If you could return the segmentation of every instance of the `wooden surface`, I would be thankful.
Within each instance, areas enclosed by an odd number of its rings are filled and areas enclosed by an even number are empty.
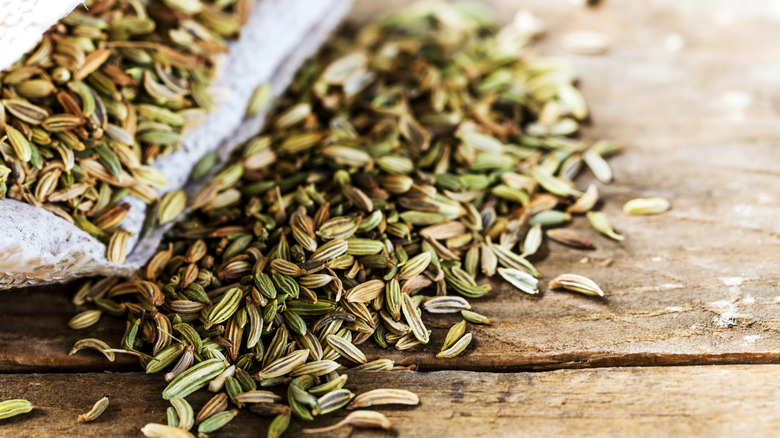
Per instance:
[[[780,365],[741,365],[563,370],[539,373],[482,373],[455,371],[424,373],[406,371],[350,374],[347,387],[358,392],[384,386],[413,390],[420,396],[420,406],[379,409],[395,424],[394,431],[365,431],[350,434],[348,428],[323,436],[342,437],[459,437],[484,438],[520,436],[547,437],[570,436],[735,436],[749,431],[749,436],[773,436],[780,425],[777,413],[780,408]],[[0,375],[0,397],[20,395],[28,397],[37,407],[30,415],[12,419],[0,425],[0,436],[11,436],[21,430],[36,436],[131,436],[147,423],[164,421],[164,411],[169,404],[158,396],[165,385],[157,378],[136,373],[115,374],[66,374]],[[215,436],[263,436],[270,419],[256,416],[245,410]],[[76,417],[90,409],[93,402],[104,395],[112,401],[108,409],[95,423],[77,424]],[[344,417],[344,412],[309,422],[293,421],[288,437],[300,436],[301,428],[329,425]],[[210,393],[202,390],[189,398],[196,412],[208,400]],[[86,385],[95,388],[88,391],[73,391]]]
[[[432,355],[454,318],[428,318],[434,332],[431,346],[411,353],[365,349],[369,357],[389,357],[424,370],[460,370],[451,372],[374,374],[351,379],[349,389],[360,390],[382,385],[415,388],[424,402],[416,409],[387,410],[400,436],[527,436],[582,435],[685,436],[768,435],[778,426],[778,367],[771,365],[729,366],[722,365],[780,363],[780,262],[780,113],[780,54],[775,47],[780,38],[780,10],[772,0],[739,1],[607,0],[596,9],[573,8],[567,0],[492,1],[499,16],[508,21],[520,3],[548,23],[549,32],[541,44],[540,53],[565,56],[573,65],[592,113],[592,126],[585,130],[585,139],[611,138],[626,148],[622,154],[610,160],[617,181],[601,188],[607,213],[626,240],[619,244],[597,236],[580,217],[574,225],[597,244],[597,250],[583,253],[550,243],[537,263],[546,280],[564,272],[577,272],[596,280],[608,294],[604,300],[551,291],[534,298],[502,286],[473,307],[491,318],[491,326],[473,328],[475,340],[466,355],[454,360],[435,360]],[[65,355],[75,340],[83,336],[64,327],[75,311],[66,288],[7,292],[0,310],[0,374],[0,398],[27,397],[43,408],[35,414],[0,424],[0,436],[57,436],[70,433],[100,436],[132,434],[146,421],[164,421],[164,404],[157,396],[163,385],[159,378],[135,373],[132,360],[108,364],[98,354]],[[610,51],[602,56],[571,55],[559,48],[562,36],[573,30],[605,31],[612,39]],[[673,210],[657,217],[628,217],[619,211],[625,201],[640,196],[663,196],[672,200]],[[106,418],[80,431],[74,417],[109,392],[116,401]],[[249,436],[263,433],[262,421],[244,412],[223,436]],[[361,23],[378,11],[406,1],[358,1],[351,20]],[[97,336],[115,343],[121,338],[122,326],[106,317],[98,326]],[[123,371],[115,374],[66,374],[106,370]],[[653,365],[710,365],[706,366],[657,368]],[[584,186],[592,180],[586,174],[578,183]]]

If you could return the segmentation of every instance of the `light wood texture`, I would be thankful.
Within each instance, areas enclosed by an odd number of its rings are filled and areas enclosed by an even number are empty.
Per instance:
[[[593,10],[573,7],[566,0],[522,2],[548,24],[549,32],[538,51],[568,58],[581,79],[581,88],[591,108],[593,123],[585,132],[586,139],[612,138],[626,149],[611,161],[616,182],[599,186],[604,196],[604,209],[627,239],[622,243],[612,242],[590,230],[585,218],[576,218],[574,225],[598,245],[594,252],[575,251],[551,242],[536,262],[546,281],[563,272],[576,272],[596,280],[608,294],[603,300],[558,292],[546,292],[538,297],[527,296],[501,283],[490,296],[474,302],[475,309],[491,317],[492,326],[475,328],[474,352],[456,361],[435,360],[432,354],[455,318],[429,318],[435,339],[430,347],[407,355],[368,349],[371,356],[388,355],[402,363],[416,364],[425,369],[511,370],[590,366],[779,362],[780,293],[775,287],[780,277],[775,260],[780,250],[780,193],[780,151],[780,119],[773,100],[780,71],[773,42],[780,39],[780,27],[759,6],[771,6],[769,1],[751,3],[750,9],[737,0],[724,1],[719,9],[694,8],[673,0],[609,1]],[[61,356],[78,336],[61,328],[72,311],[58,289],[42,298],[13,291],[19,301],[0,310],[0,368],[17,371],[66,365],[81,369],[98,369],[103,365],[86,358],[66,358]],[[600,57],[563,53],[559,41],[568,31],[596,28],[612,37],[611,50]],[[625,201],[640,196],[663,196],[672,200],[673,210],[657,217],[630,217],[619,211]],[[352,19],[360,21],[385,7],[365,0],[357,5]],[[499,16],[506,18],[514,3],[495,1]],[[22,315],[36,315],[45,304],[47,315],[34,321]],[[669,50],[676,37],[683,42],[680,51]],[[585,174],[579,182],[583,187],[593,179]],[[28,338],[42,340],[31,348]],[[117,329],[107,328],[106,335],[117,334]]]
[[[567,271],[592,277],[608,294],[604,300],[550,290],[535,298],[500,284],[487,298],[473,301],[474,309],[490,317],[492,325],[471,327],[475,341],[463,357],[441,361],[433,358],[455,316],[424,317],[434,332],[430,346],[404,353],[361,346],[370,358],[386,357],[427,370],[517,371],[612,366],[711,364],[707,367],[622,368],[498,374],[462,372],[386,373],[352,377],[349,388],[361,391],[379,386],[405,387],[421,393],[421,407],[386,410],[401,436],[718,436],[771,436],[779,425],[776,383],[780,367],[771,365],[721,366],[739,363],[780,363],[780,271],[777,260],[780,243],[780,116],[776,102],[780,86],[780,62],[774,42],[780,40],[780,13],[772,0],[741,1],[607,0],[593,10],[574,7],[566,0],[489,1],[506,22],[520,5],[541,17],[550,28],[538,51],[570,59],[592,112],[592,125],[583,132],[586,139],[612,138],[626,149],[610,161],[617,180],[611,185],[600,185],[606,214],[627,238],[622,244],[610,241],[590,230],[584,217],[573,224],[598,245],[596,251],[582,252],[549,243],[535,262],[547,280]],[[0,399],[28,395],[42,408],[29,417],[0,424],[0,436],[83,434],[132,434],[146,421],[163,421],[165,403],[157,396],[164,385],[158,375],[120,374],[0,374]],[[69,304],[68,286],[6,292],[0,310],[0,373],[66,372],[137,369],[134,360],[120,357],[113,365],[92,351],[69,357],[66,352],[79,337],[97,336],[116,346],[124,329],[120,322],[105,316],[95,330],[71,331],[64,325],[78,309]],[[560,40],[569,31],[590,29],[607,33],[612,40],[610,50],[602,56],[572,55],[561,50]],[[656,217],[628,217],[621,212],[622,203],[639,196],[663,196],[672,200],[673,210]],[[100,424],[77,426],[74,418],[105,394],[116,400]],[[266,423],[244,412],[222,436],[262,435]],[[358,0],[351,21],[358,23],[404,0]],[[585,187],[593,179],[585,174],[577,183]]]
[[[780,151],[780,119],[774,99],[780,78],[776,51],[768,42],[780,37],[771,2],[724,1],[711,8],[707,2],[647,1],[605,1],[595,9],[573,8],[568,1],[492,2],[501,17],[508,17],[519,5],[535,13],[547,23],[549,31],[539,52],[570,58],[593,116],[593,124],[585,133],[586,139],[611,138],[626,147],[624,153],[610,160],[616,179],[613,185],[599,186],[605,198],[605,210],[628,239],[619,245],[587,232],[600,248],[590,253],[575,252],[550,243],[554,256],[538,264],[546,279],[571,270],[595,279],[608,293],[603,301],[561,293],[548,293],[537,299],[503,288],[493,298],[475,304],[478,310],[490,315],[495,327],[477,332],[479,362],[491,357],[495,366],[558,366],[777,361],[780,343],[775,335],[778,325],[777,263],[780,204]],[[571,55],[559,48],[562,36],[573,30],[599,30],[612,38],[610,51],[601,56]],[[672,200],[673,210],[658,217],[628,217],[619,210],[624,202],[638,196],[663,196]],[[362,2],[356,12],[371,15],[371,2]],[[682,48],[675,52],[676,41],[682,41]],[[580,217],[576,225],[588,229]]]
[[[588,10],[571,6],[568,1],[541,1],[493,2],[502,18],[520,6],[539,15],[550,29],[539,52],[567,57],[581,79],[580,85],[594,117],[585,139],[611,138],[625,147],[624,153],[610,160],[615,173],[615,184],[598,186],[605,197],[604,210],[627,239],[621,245],[597,236],[580,217],[575,224],[599,246],[594,252],[578,252],[550,243],[551,257],[537,264],[547,280],[563,272],[577,272],[596,280],[608,294],[604,301],[553,291],[536,298],[501,286],[494,297],[474,303],[477,310],[490,316],[495,325],[476,332],[478,355],[458,360],[458,365],[479,369],[485,362],[497,367],[707,363],[780,360],[778,271],[780,196],[780,119],[776,100],[780,71],[776,49],[766,41],[776,41],[780,33],[770,2],[723,1],[712,7],[706,2],[604,0],[600,7]],[[562,36],[573,30],[599,30],[611,37],[611,48],[602,56],[569,55],[559,47]],[[624,202],[639,196],[663,196],[672,200],[673,210],[657,217],[629,217],[620,211]],[[682,50],[670,50],[677,39],[682,41]],[[591,180],[587,176],[579,182],[583,187]],[[359,3],[368,10],[370,2]]]
[[[376,407],[393,422],[394,431],[363,431],[350,433],[348,428],[329,434],[311,436],[344,437],[486,437],[623,436],[641,437],[690,436],[773,436],[780,425],[780,391],[776,384],[780,376],[780,365],[754,365],[750,366],[711,366],[604,369],[500,374],[446,371],[429,373],[395,372],[351,373],[346,387],[356,393],[380,387],[408,389],[419,393],[420,405],[416,407]],[[159,397],[164,385],[159,378],[138,373],[115,374],[23,374],[0,375],[0,398],[21,397],[28,399],[37,407],[32,413],[0,422],[0,436],[49,436],[134,436],[148,422],[165,422],[166,402]],[[215,436],[263,436],[270,420],[244,411]],[[109,396],[111,405],[95,423],[77,424],[77,417],[103,396]],[[286,436],[300,436],[301,428],[326,426],[344,417],[342,412],[312,422],[294,421]],[[211,394],[205,388],[188,398],[197,412]]]

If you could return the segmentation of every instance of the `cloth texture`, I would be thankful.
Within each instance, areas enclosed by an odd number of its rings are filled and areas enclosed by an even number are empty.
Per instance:
[[[185,185],[189,174],[195,163],[208,152],[217,151],[223,165],[235,149],[260,131],[272,104],[252,118],[244,118],[246,106],[256,86],[265,82],[271,82],[274,99],[282,94],[303,62],[314,54],[350,9],[352,0],[260,0],[255,7],[238,40],[232,44],[213,87],[219,91],[220,101],[216,111],[208,115],[204,124],[184,134],[180,149],[156,160],[152,166],[166,173],[169,183],[160,193],[184,187],[190,200],[203,188],[202,183]],[[164,233],[173,223],[154,231],[144,239],[130,238],[127,261],[121,266],[108,262],[105,257],[106,248],[103,244],[75,226],[43,209],[10,199],[0,200],[0,289],[53,283],[90,275],[131,275],[153,255]],[[138,199],[129,196],[124,199],[132,206],[121,227],[139,234],[147,206]]]
[[[39,42],[43,33],[50,27],[80,4],[81,0],[0,0],[0,71],[8,68]]]

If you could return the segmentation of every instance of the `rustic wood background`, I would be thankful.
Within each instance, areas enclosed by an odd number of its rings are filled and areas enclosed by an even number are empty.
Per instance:
[[[780,365],[780,296],[780,220],[780,101],[780,4],[771,0],[740,1],[606,0],[594,8],[573,7],[567,0],[490,0],[499,18],[508,21],[520,6],[540,16],[550,28],[538,52],[569,58],[580,76],[582,90],[591,107],[592,125],[583,132],[586,139],[612,138],[626,149],[611,161],[617,181],[601,188],[607,213],[627,239],[621,244],[597,236],[580,217],[574,225],[598,244],[596,251],[578,252],[550,242],[548,258],[536,261],[546,280],[564,272],[577,272],[596,280],[607,292],[605,300],[552,291],[533,298],[503,286],[473,306],[490,317],[492,325],[472,328],[476,339],[465,356],[452,360],[435,360],[433,352],[455,318],[430,319],[434,333],[431,347],[408,353],[366,348],[368,357],[389,357],[401,364],[416,365],[424,372],[352,373],[347,387],[357,392],[381,386],[413,389],[421,395],[420,407],[383,409],[396,426],[392,432],[339,431],[331,436],[606,436],[771,436],[780,425]],[[120,359],[109,365],[97,354],[66,355],[73,342],[84,335],[66,328],[66,321],[78,310],[69,301],[71,286],[5,292],[0,310],[0,399],[26,397],[38,407],[31,414],[0,422],[0,436],[134,436],[146,422],[164,422],[166,404],[158,395],[164,386],[160,377],[141,374],[132,360]],[[599,30],[611,36],[610,51],[600,56],[572,55],[560,49],[562,36],[573,30]],[[672,200],[673,210],[656,217],[627,217],[620,210],[624,202],[637,196],[663,196]],[[268,420],[243,411],[219,436],[263,436]],[[407,0],[358,0],[349,21],[360,23]],[[94,424],[78,425],[75,418],[105,394],[113,400],[108,412]],[[124,327],[106,316],[90,334],[116,343]],[[193,405],[198,410],[208,394],[196,394]],[[313,423],[320,427],[341,417],[331,416]],[[296,421],[289,436],[295,436],[303,425]],[[579,183],[584,186],[592,180],[585,175]]]

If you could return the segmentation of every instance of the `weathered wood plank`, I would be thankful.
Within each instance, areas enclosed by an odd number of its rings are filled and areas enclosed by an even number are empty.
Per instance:
[[[616,298],[595,302],[579,296],[552,292],[541,298],[523,296],[518,292],[503,289],[495,298],[478,303],[475,309],[490,316],[492,325],[471,327],[476,337],[467,354],[454,360],[434,359],[449,326],[458,319],[454,316],[432,316],[427,320],[435,331],[430,346],[404,353],[372,347],[370,343],[361,346],[370,358],[389,357],[404,365],[417,365],[423,369],[455,369],[482,370],[509,369],[548,369],[566,367],[709,363],[767,363],[780,361],[780,354],[771,349],[776,341],[764,334],[766,322],[717,328],[712,321],[713,315],[704,310],[672,310],[634,314],[617,314],[608,307]],[[66,293],[58,291],[27,289],[0,310],[0,372],[49,372],[117,370],[137,369],[136,360],[127,356],[117,355],[117,362],[110,363],[97,353],[85,351],[73,356],[66,353],[79,338],[97,336],[115,347],[121,338],[124,328],[120,320],[106,316],[93,328],[77,331],[68,329],[66,323],[75,311]],[[766,306],[762,318],[775,319],[772,306]],[[745,342],[745,336],[763,336],[750,343]],[[685,324],[702,324],[687,332]],[[673,295],[667,298],[673,306]],[[750,306],[754,314],[758,306]],[[583,314],[593,307],[592,314]]]
[[[614,138],[626,151],[612,160],[616,183],[600,187],[605,199],[605,210],[628,239],[621,245],[597,236],[580,217],[574,225],[598,244],[596,251],[580,252],[551,243],[537,264],[546,279],[571,270],[595,279],[609,293],[601,300],[552,291],[534,298],[500,285],[492,295],[475,303],[475,309],[491,317],[491,327],[474,327],[475,341],[471,353],[455,361],[434,360],[432,356],[453,318],[429,318],[434,334],[432,346],[406,355],[370,350],[369,356],[388,355],[404,364],[416,363],[424,368],[509,369],[612,365],[780,362],[780,313],[780,297],[775,286],[780,279],[775,260],[780,250],[780,197],[774,188],[780,187],[780,157],[774,145],[780,141],[780,121],[773,101],[780,69],[773,41],[780,39],[780,29],[768,14],[760,13],[769,1],[754,2],[748,9],[738,0],[721,1],[719,9],[689,7],[673,0],[611,1],[592,11],[573,7],[566,1],[532,0],[522,4],[545,20],[550,30],[540,51],[568,57],[582,79],[582,89],[592,109],[594,125],[586,131],[586,138]],[[63,355],[80,335],[62,327],[74,310],[60,292],[12,291],[13,301],[0,307],[0,369],[7,371],[75,369],[102,369],[103,363],[88,355],[68,358]],[[599,29],[613,37],[609,53],[593,57],[564,54],[558,45],[563,34],[576,29]],[[657,217],[628,217],[619,211],[623,203],[635,196],[661,195],[672,199],[673,211]],[[404,1],[360,2],[352,16],[359,22],[387,5]],[[118,342],[123,327],[104,320],[97,333],[110,342]],[[500,16],[509,18],[516,4],[495,0]],[[669,50],[668,40],[677,36],[684,42],[681,51]]]
[[[554,255],[538,264],[547,279],[571,270],[595,279],[609,294],[604,301],[561,293],[547,293],[542,298],[528,297],[502,287],[495,296],[476,305],[495,322],[492,328],[476,329],[478,360],[472,355],[457,363],[477,370],[482,363],[511,367],[521,364],[534,366],[699,363],[779,360],[780,343],[776,335],[780,305],[776,285],[780,278],[777,267],[780,198],[773,188],[780,187],[780,157],[775,146],[780,140],[780,121],[772,95],[777,95],[778,55],[767,41],[780,37],[780,31],[770,13],[771,2],[759,1],[746,8],[743,2],[725,0],[715,8],[670,0],[605,2],[594,10],[571,7],[567,1],[523,1],[522,7],[539,15],[549,26],[541,51],[570,58],[592,112],[593,124],[586,132],[586,138],[614,138],[626,151],[612,160],[616,183],[599,187],[605,198],[605,210],[628,239],[619,245],[583,231],[597,243],[598,250],[585,254],[549,244]],[[559,45],[566,32],[584,29],[602,30],[612,38],[611,50],[601,57],[566,54]],[[672,200],[673,211],[657,217],[628,217],[619,211],[623,203],[637,196],[663,196]],[[518,5],[495,0],[498,16],[508,17]],[[682,50],[670,50],[669,40],[683,40]],[[587,224],[580,218],[575,226],[587,231]],[[358,3],[369,12],[370,2]]]
[[[78,310],[70,301],[73,284],[40,288],[27,288],[8,292],[14,296],[0,307],[0,372],[33,371],[61,372],[66,371],[99,371],[105,369],[119,369],[137,367],[138,361],[130,356],[118,355],[115,363],[109,363],[100,353],[83,351],[73,356],[66,355],[77,340],[88,337],[96,337],[104,340],[116,348],[124,333],[124,322],[104,315],[97,325],[80,331],[72,330],[67,327],[67,322]]]
[[[497,374],[447,371],[428,373],[403,372],[357,373],[350,375],[347,387],[356,392],[382,387],[410,389],[420,394],[421,405],[415,408],[401,407],[379,409],[393,422],[394,432],[363,432],[351,434],[346,430],[323,436],[353,437],[384,436],[423,437],[446,436],[492,437],[503,436],[722,436],[773,436],[780,424],[780,390],[775,383],[780,377],[780,365],[665,367],[581,370],[562,370],[550,372]],[[167,403],[158,396],[164,386],[159,376],[148,376],[138,373],[114,374],[32,374],[0,375],[0,399],[22,397],[31,400],[37,408],[31,414],[0,422],[0,436],[133,436],[147,422],[164,422]],[[217,436],[263,436],[269,421],[243,411]],[[78,424],[75,419],[103,395],[111,399],[109,410],[93,424]],[[344,414],[320,419],[310,424],[295,420],[288,436],[299,436],[301,427],[322,426],[335,421]],[[208,398],[210,393],[202,390],[189,398],[197,411]]]

